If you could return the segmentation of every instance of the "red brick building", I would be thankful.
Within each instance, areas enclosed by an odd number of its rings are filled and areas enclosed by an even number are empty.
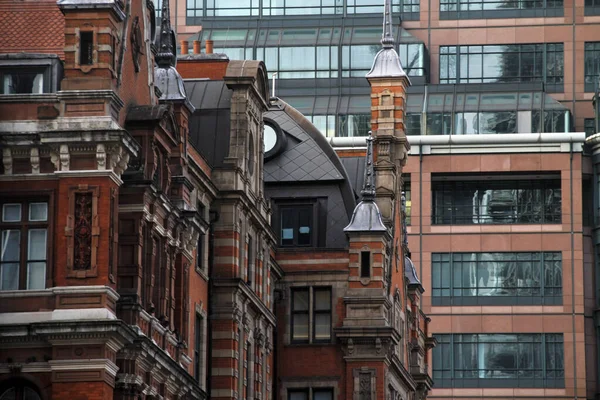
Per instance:
[[[216,54],[194,54],[177,58],[168,0],[162,4],[162,24],[158,28],[152,1],[62,0],[0,4],[3,22],[0,43],[0,146],[3,154],[0,169],[0,399],[267,399],[372,399],[425,398],[432,384],[428,368],[429,350],[436,342],[427,336],[429,320],[420,308],[423,289],[410,258],[401,192],[403,168],[409,147],[404,131],[403,114],[408,81],[386,32],[368,79],[372,87],[373,135],[367,146],[365,167],[349,173],[324,137],[305,117],[281,100],[269,97],[266,66],[260,61],[233,61]]]

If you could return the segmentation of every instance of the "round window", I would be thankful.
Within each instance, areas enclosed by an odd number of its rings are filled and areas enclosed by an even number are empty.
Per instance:
[[[273,150],[277,142],[278,137],[277,133],[273,127],[265,123],[264,128],[264,152],[267,153],[272,150]]]

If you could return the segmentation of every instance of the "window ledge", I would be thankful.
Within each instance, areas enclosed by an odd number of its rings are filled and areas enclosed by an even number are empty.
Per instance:
[[[0,103],[23,103],[54,102],[58,103],[58,97],[56,93],[30,93],[26,94],[0,94]]]

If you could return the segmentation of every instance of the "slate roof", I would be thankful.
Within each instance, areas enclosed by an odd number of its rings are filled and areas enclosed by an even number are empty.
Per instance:
[[[265,117],[277,124],[292,140],[288,140],[287,148],[281,153],[264,164],[264,182],[294,182],[335,181],[347,179],[343,166],[331,147],[319,131],[300,113],[282,100],[278,100],[277,106],[281,108],[265,113]]]
[[[184,84],[188,99],[196,109],[192,115],[189,124],[190,142],[203,157],[211,167],[221,166],[228,151],[230,140],[230,108],[232,92],[223,81],[207,80],[185,80]]]
[[[64,17],[55,0],[49,1],[43,0],[34,2],[8,1],[0,1],[0,53],[10,53],[17,52],[36,53],[57,54],[64,60]]]

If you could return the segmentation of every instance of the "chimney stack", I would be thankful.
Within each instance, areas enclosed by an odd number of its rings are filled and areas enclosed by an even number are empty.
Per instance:
[[[187,55],[189,52],[189,45],[187,41],[186,40],[182,40],[180,41],[181,49],[181,54],[183,55]]]
[[[213,40],[206,40],[206,54],[212,54],[213,52]]]
[[[193,43],[193,53],[196,54],[200,54],[201,45],[199,40],[194,40]]]

